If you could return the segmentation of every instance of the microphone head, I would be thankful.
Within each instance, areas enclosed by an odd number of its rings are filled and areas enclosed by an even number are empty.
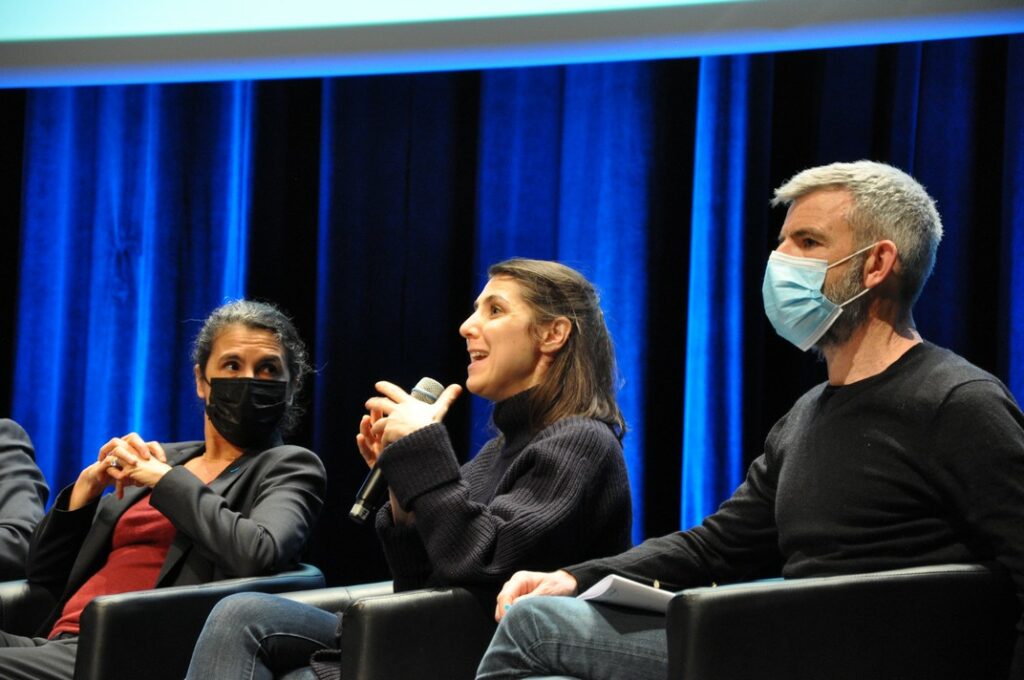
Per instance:
[[[410,393],[417,400],[430,404],[434,403],[444,391],[444,386],[437,381],[428,377],[422,377],[412,389]]]

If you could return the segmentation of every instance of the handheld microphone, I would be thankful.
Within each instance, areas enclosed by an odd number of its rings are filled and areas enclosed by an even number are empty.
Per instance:
[[[362,525],[381,506],[387,493],[387,486],[379,467],[375,465],[369,472],[357,494],[355,502],[349,512],[349,518]],[[423,377],[413,388],[410,393],[413,398],[428,404],[433,404],[444,390],[444,386],[439,382],[428,377]]]

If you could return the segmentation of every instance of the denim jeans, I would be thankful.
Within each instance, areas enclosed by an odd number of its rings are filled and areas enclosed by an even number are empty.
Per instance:
[[[187,676],[187,680],[230,680],[234,678],[257,680],[315,678],[308,662],[312,653],[321,649],[334,647],[338,616],[314,607],[271,595],[256,593],[242,593],[227,597],[216,605],[210,614],[197,642]]]
[[[592,604],[574,598],[541,596],[522,600],[511,607],[501,622],[477,671],[477,680],[494,680],[512,678],[575,678],[589,680],[663,680],[667,675],[667,647],[664,616],[651,612]]]

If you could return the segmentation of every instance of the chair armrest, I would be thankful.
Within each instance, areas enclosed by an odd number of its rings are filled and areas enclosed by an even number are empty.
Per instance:
[[[789,680],[864,680],[935,680],[1007,678],[1019,612],[1009,576],[977,565],[944,565],[849,576],[767,581],[682,591],[671,601],[668,614],[669,676],[672,680],[743,680],[747,678],[785,678]]]
[[[275,593],[322,587],[324,583],[323,575],[316,567],[303,564],[294,570],[272,575],[223,580],[205,584],[163,588],[97,597],[83,611],[74,680],[129,680],[143,678],[147,680],[180,679],[185,676],[193,648],[210,611],[219,600],[229,595],[249,591]]]
[[[493,593],[478,595],[464,588],[444,588],[403,592],[388,596],[367,597],[357,601],[345,611],[342,621],[341,648],[341,676],[347,680],[416,680],[424,678],[443,678],[447,680],[472,679],[496,627],[493,616]]]
[[[31,584],[25,579],[0,582],[0,629],[13,634],[28,636],[37,635],[41,626],[55,606],[56,602],[51,592],[39,585]]]
[[[330,612],[343,612],[353,603],[360,598],[393,594],[393,581],[388,581],[314,589],[289,593],[281,593],[282,597],[309,605]]]

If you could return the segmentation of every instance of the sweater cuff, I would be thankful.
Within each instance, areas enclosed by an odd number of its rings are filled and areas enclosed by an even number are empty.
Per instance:
[[[414,526],[393,524],[390,505],[387,504],[378,511],[376,519],[376,531],[395,584],[396,591],[422,587],[431,573],[430,560],[419,534]]]
[[[424,493],[460,479],[460,470],[446,428],[439,422],[415,431],[387,446],[377,460],[385,480],[403,508],[410,511],[414,509],[415,500]]]
[[[600,564],[599,560],[593,560],[586,562],[560,568],[574,577],[577,583],[577,593],[581,593],[588,589],[610,573],[610,570]]]

